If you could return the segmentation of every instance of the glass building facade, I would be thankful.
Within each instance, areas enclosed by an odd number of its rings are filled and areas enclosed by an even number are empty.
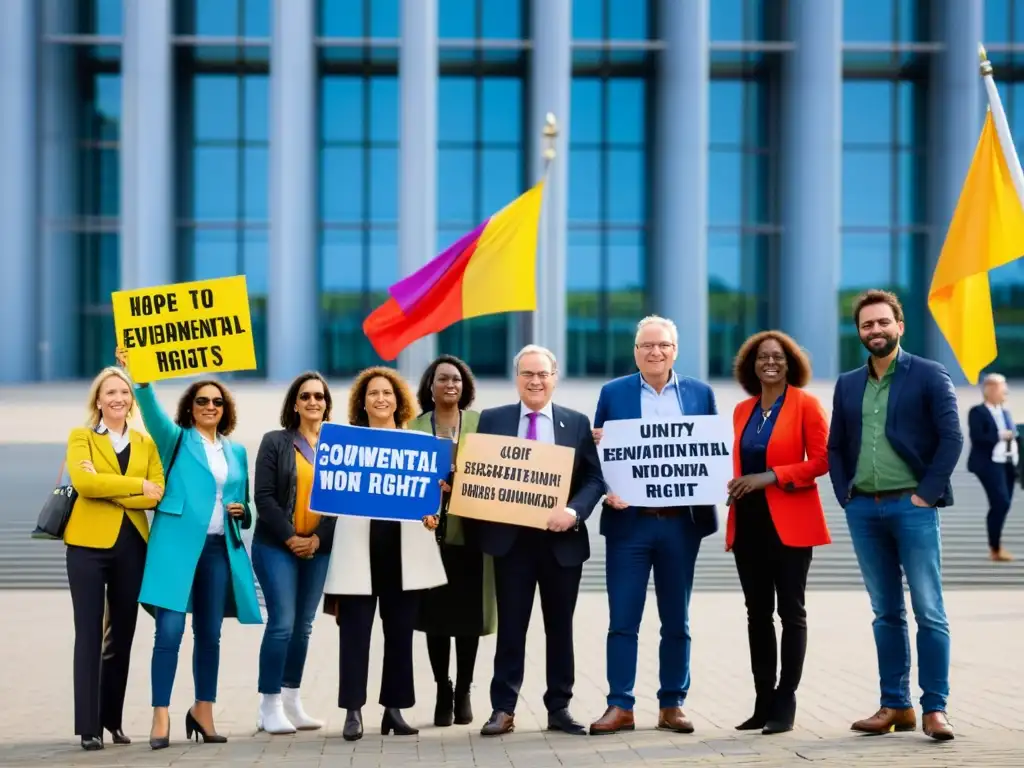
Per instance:
[[[436,350],[460,355],[482,376],[506,376],[516,348],[534,338],[557,350],[567,375],[604,378],[633,371],[632,334],[637,319],[655,311],[680,325],[680,371],[712,379],[729,375],[733,355],[748,333],[781,326],[810,351],[819,378],[831,378],[864,358],[849,312],[853,298],[869,286],[893,289],[908,311],[905,347],[955,366],[926,309],[930,276],[980,130],[984,105],[975,44],[986,41],[1017,146],[1024,145],[1024,0],[422,0],[6,0],[0,6],[0,192],[0,322],[0,382],[84,378],[111,360],[114,337],[109,293],[117,289],[245,273],[248,280],[260,369],[249,375],[280,380],[310,366],[343,377],[378,361],[360,326],[384,297],[388,287],[532,185],[540,175],[544,113],[553,112],[561,123],[540,238],[545,252],[541,309],[536,316],[500,315],[460,323],[403,356],[402,367],[414,374]],[[1015,262],[991,274],[1000,355],[992,370],[1024,377],[1024,262]]]

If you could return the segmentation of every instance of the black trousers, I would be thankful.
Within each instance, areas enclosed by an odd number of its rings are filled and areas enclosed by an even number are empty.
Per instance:
[[[794,694],[801,680],[807,645],[807,630],[805,601],[806,583],[813,552],[811,547],[788,547],[781,542],[771,520],[767,505],[759,499],[750,498],[747,509],[740,510],[738,524],[748,523],[747,530],[738,529],[733,551],[747,610],[751,667],[757,693],[766,693],[776,688],[777,670],[781,654],[781,667],[778,673],[778,691]],[[779,654],[774,621],[776,603],[782,627],[781,650]],[[740,517],[749,512],[745,520]]]
[[[359,709],[366,704],[370,646],[374,616],[379,602],[384,639],[384,653],[379,703],[386,708],[408,709],[415,705],[415,696],[413,664],[413,636],[420,595],[419,591],[388,590],[379,595],[349,595],[337,596],[337,620],[339,628],[339,686],[338,707],[344,709]]]
[[[130,657],[139,608],[138,603],[146,557],[146,544],[132,522],[124,516],[117,540],[109,550],[68,545],[66,552],[67,571],[73,608],[75,633],[73,670],[76,735],[101,736],[104,729],[116,730],[122,726],[122,715],[130,663]]]
[[[989,547],[993,550],[1000,549],[1002,532],[1011,504],[1016,479],[1014,466],[1011,461],[1002,464],[991,461],[981,472],[976,473],[984,488],[989,505],[989,509],[986,520]]]
[[[549,713],[568,707],[573,694],[574,672],[573,620],[582,572],[582,565],[566,567],[559,563],[544,536],[545,532],[524,529],[519,532],[515,543],[507,555],[494,559],[495,582],[498,622],[493,676],[490,688],[492,709],[514,714],[524,675],[526,638],[538,586],[546,640],[546,674],[547,688],[543,701]]]

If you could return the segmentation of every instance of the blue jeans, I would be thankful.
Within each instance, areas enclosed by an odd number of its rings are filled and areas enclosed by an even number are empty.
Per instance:
[[[946,710],[949,692],[950,634],[942,595],[940,526],[938,509],[913,506],[910,494],[876,500],[872,497],[854,496],[847,505],[845,511],[855,551],[874,614],[873,628],[878,660],[882,706],[899,709],[912,707],[910,687],[910,646],[901,570],[906,576],[917,628],[917,649],[922,710],[926,713]]]
[[[650,574],[653,568],[657,604],[661,625],[661,638],[659,652],[660,686],[658,696],[660,708],[683,706],[690,683],[689,665],[691,642],[688,625],[688,609],[693,586],[694,568],[701,541],[686,509],[675,516],[659,516],[627,510],[623,511],[607,510],[604,514],[622,516],[606,523],[606,576],[610,618],[606,650],[606,660],[609,688],[608,705],[632,711],[635,703],[634,689],[638,654],[638,634],[645,605]]]
[[[231,576],[224,535],[208,535],[196,567],[191,594],[194,643],[193,654],[193,672],[196,701],[215,702],[218,680],[221,630],[231,583]],[[153,707],[169,707],[170,701],[186,619],[184,612],[158,608],[156,612],[156,634],[151,666],[152,703]]]
[[[267,623],[260,649],[258,691],[262,694],[279,694],[282,688],[299,688],[305,663],[312,626],[323,592],[330,556],[318,553],[310,560],[298,558],[288,549],[254,540],[252,548],[253,566],[263,591],[267,609]]]

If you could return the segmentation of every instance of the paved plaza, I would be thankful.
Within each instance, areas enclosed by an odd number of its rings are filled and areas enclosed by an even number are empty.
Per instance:
[[[217,725],[230,739],[226,745],[187,745],[182,722],[192,694],[189,638],[186,633],[172,705],[172,743],[169,749],[152,753],[147,742],[150,721],[148,672],[154,625],[147,613],[140,615],[123,727],[135,744],[84,753],[73,735],[71,675],[73,635],[68,592],[0,592],[0,610],[8,630],[3,636],[3,709],[0,715],[0,766],[242,766],[272,764],[292,766],[511,766],[518,768],[558,766],[680,764],[788,766],[816,763],[838,766],[991,766],[1024,764],[1024,731],[1019,708],[1024,670],[1024,594],[1017,592],[951,592],[947,597],[953,635],[951,719],[958,733],[955,742],[937,743],[917,732],[874,737],[851,734],[849,723],[876,710],[878,696],[869,606],[865,594],[817,592],[809,596],[810,646],[795,732],[771,737],[736,732],[732,727],[749,715],[752,699],[742,596],[735,593],[697,593],[692,603],[693,682],[686,708],[697,728],[692,736],[655,732],[658,642],[658,623],[652,595],[641,633],[636,733],[615,736],[577,737],[545,733],[543,705],[544,649],[538,604],[529,640],[527,670],[514,734],[492,740],[478,736],[489,711],[487,688],[494,646],[493,636],[482,641],[473,696],[474,725],[432,728],[433,684],[422,635],[416,635],[417,706],[406,715],[422,731],[418,737],[379,737],[380,708],[373,702],[364,709],[366,737],[352,744],[339,737],[345,713],[336,708],[338,657],[336,628],[330,617],[319,617],[314,627],[303,695],[310,713],[328,720],[325,731],[273,737],[255,733],[257,657],[262,628],[224,623]],[[583,594],[576,614],[577,684],[571,711],[587,723],[604,711],[606,596]],[[376,700],[383,641],[377,626],[371,660],[370,701]]]

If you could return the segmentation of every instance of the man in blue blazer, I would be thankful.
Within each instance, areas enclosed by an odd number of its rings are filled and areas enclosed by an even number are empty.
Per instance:
[[[1016,468],[1019,458],[1015,424],[1010,413],[1005,407],[1007,392],[1006,378],[994,373],[986,376],[983,382],[984,402],[971,407],[968,416],[969,435],[971,443],[967,465],[967,469],[978,477],[985,491],[989,504],[989,510],[986,518],[990,558],[997,563],[1014,560],[1012,556],[1001,544],[1001,533],[1011,504],[1016,478]]]
[[[688,609],[692,591],[695,563],[702,539],[718,530],[715,506],[688,506],[649,508],[630,507],[610,493],[602,509],[600,531],[606,541],[606,576],[610,621],[605,652],[609,690],[606,713],[589,727],[592,735],[610,734],[635,728],[633,712],[639,628],[646,601],[648,583],[653,568],[657,604],[661,621],[659,713],[658,729],[690,734],[694,727],[682,709],[690,683],[689,664],[691,643],[688,625]],[[677,352],[678,332],[672,320],[650,315],[639,322],[635,339],[635,361],[640,372],[605,383],[600,393],[594,421],[594,440],[599,444],[605,422],[639,418],[655,420],[677,419],[685,415],[712,415],[718,413],[714,395],[709,385],[692,378],[678,376],[673,367]]]
[[[574,685],[573,619],[584,563],[591,554],[586,521],[604,494],[604,483],[589,420],[584,414],[551,403],[558,373],[556,357],[547,349],[530,344],[517,355],[514,362],[519,402],[481,411],[477,433],[512,436],[576,449],[566,508],[551,510],[547,530],[491,522],[471,521],[482,550],[493,557],[498,623],[493,675],[490,690],[492,714],[480,732],[485,736],[498,736],[514,731],[514,714],[524,674],[527,631],[538,587],[545,632],[547,689],[543,700],[548,713],[548,729],[575,735],[585,735],[585,728],[571,716],[568,708]]]
[[[880,709],[873,716],[853,723],[852,730],[873,734],[916,729],[916,718],[910,694],[910,648],[901,570],[906,576],[917,627],[917,644],[924,733],[938,740],[953,739],[953,731],[945,715],[949,690],[950,635],[942,594],[940,526],[938,508],[953,505],[951,478],[963,446],[955,388],[946,369],[938,363],[905,352],[899,347],[904,328],[904,314],[898,298],[890,292],[873,290],[862,295],[855,305],[854,316],[859,336],[870,354],[868,364],[840,376],[835,387],[829,442],[830,476],[836,497],[845,510],[854,548],[875,617],[873,624],[881,686]]]

